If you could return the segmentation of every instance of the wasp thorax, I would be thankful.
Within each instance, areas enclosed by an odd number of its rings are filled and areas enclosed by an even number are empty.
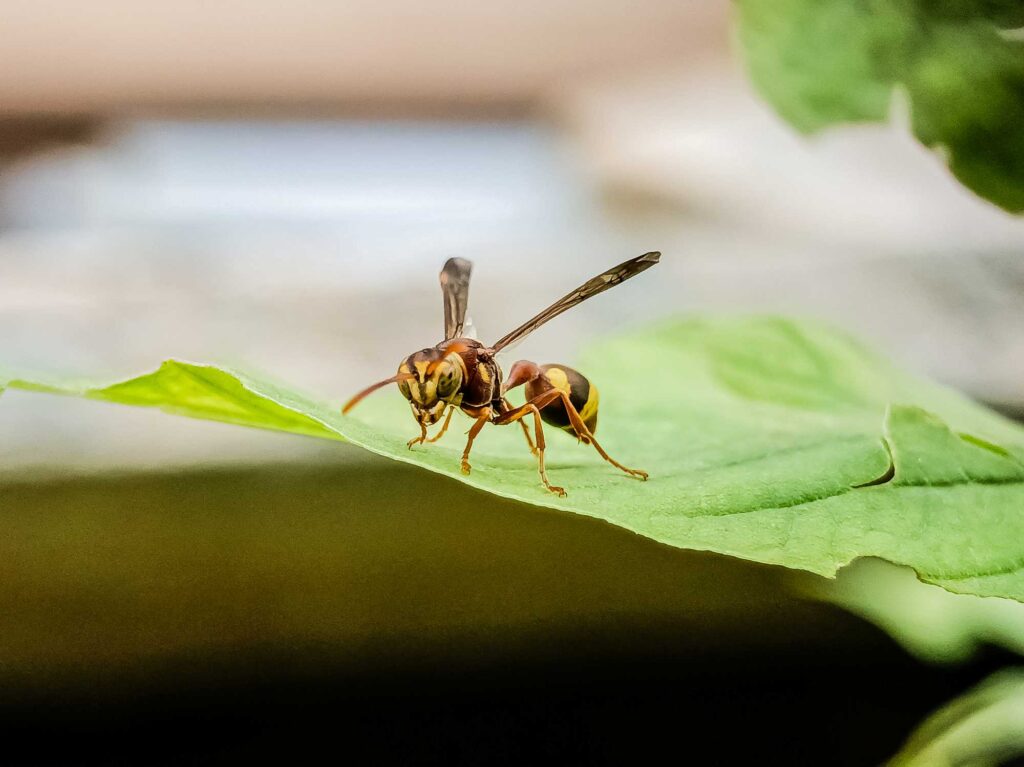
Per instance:
[[[441,416],[445,408],[457,395],[462,383],[462,365],[456,354],[447,354],[437,349],[425,349],[411,355],[403,361],[398,370],[399,375],[410,376],[398,382],[401,392],[410,402],[420,422],[433,425]]]

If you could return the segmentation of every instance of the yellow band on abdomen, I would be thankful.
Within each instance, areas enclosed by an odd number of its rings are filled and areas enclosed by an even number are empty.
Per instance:
[[[580,416],[584,422],[590,421],[592,417],[596,415],[598,409],[599,399],[599,395],[597,387],[591,382],[589,388],[589,394],[586,402],[580,412]]]

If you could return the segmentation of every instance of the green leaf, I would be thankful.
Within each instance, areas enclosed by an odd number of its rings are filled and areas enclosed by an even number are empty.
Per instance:
[[[497,495],[596,517],[675,547],[712,551],[830,576],[857,557],[875,556],[913,567],[922,578],[954,591],[1024,599],[1024,429],[952,392],[903,373],[843,335],[811,323],[774,317],[673,322],[595,345],[578,365],[601,391],[600,441],[615,458],[651,473],[648,483],[627,477],[567,435],[548,428],[548,468],[553,482],[569,489],[568,498],[553,497],[540,486],[534,461],[518,428],[486,428],[473,448],[471,476],[459,473],[463,429],[454,427],[442,442],[409,450],[405,442],[418,431],[401,396],[391,388],[373,396],[346,418],[337,409],[248,375],[208,366],[169,361],[154,373],[111,386],[57,385],[11,379],[10,386],[162,408],[184,415],[345,440],[374,452],[445,474]]]
[[[1020,725],[1024,717],[1024,669],[1007,669],[993,675],[972,690],[948,704],[927,719],[911,737],[901,751],[888,763],[892,767],[950,767],[957,765],[976,767],[993,767],[1010,763],[1013,758],[1024,755],[1024,728]]]
[[[842,570],[835,580],[811,579],[799,581],[801,589],[816,597],[835,604],[879,626],[910,652],[926,661],[946,663],[966,661],[983,646],[990,643],[1024,656],[1024,604],[1013,600],[953,593],[935,586],[921,583],[908,568],[898,567],[878,559],[863,559]]]
[[[895,90],[899,89],[909,102],[912,130],[922,143],[945,154],[954,176],[979,195],[1014,213],[1024,211],[1024,68],[1024,39],[1008,31],[1024,25],[1024,10],[1018,0],[737,0],[739,38],[754,85],[782,116],[800,131],[812,132],[837,123],[886,120]]]

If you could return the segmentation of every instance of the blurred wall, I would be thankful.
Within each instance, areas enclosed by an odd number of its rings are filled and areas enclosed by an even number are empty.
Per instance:
[[[245,106],[271,110],[343,107],[401,112],[523,107],[572,80],[721,55],[726,37],[724,22],[729,4],[723,0],[650,0],[641,4],[619,0],[528,0],[516,3],[477,3],[446,0],[428,3],[399,0],[369,3],[320,0],[138,3],[129,0],[12,2],[2,2],[2,45],[0,49],[0,113],[106,113],[143,108],[195,109]]]

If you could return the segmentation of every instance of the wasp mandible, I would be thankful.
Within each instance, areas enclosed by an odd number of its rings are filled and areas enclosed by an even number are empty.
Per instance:
[[[645,480],[649,477],[644,470],[628,468],[610,457],[595,438],[599,396],[596,388],[580,373],[564,365],[540,365],[524,360],[514,363],[506,380],[496,360],[497,354],[565,311],[655,265],[661,257],[658,251],[632,258],[591,279],[488,347],[471,338],[463,337],[472,264],[466,259],[450,258],[439,273],[444,305],[445,338],[438,345],[413,353],[403,360],[395,375],[371,385],[351,398],[341,410],[346,414],[368,394],[390,383],[397,383],[403,396],[408,400],[421,433],[408,442],[408,447],[441,439],[457,408],[474,419],[461,460],[461,472],[470,474],[469,456],[474,440],[487,422],[499,425],[520,423],[532,454],[536,455],[540,477],[547,490],[564,497],[565,489],[549,483],[545,467],[545,440],[542,422],[576,435],[584,444],[592,445],[605,460],[630,475]],[[525,385],[526,403],[516,408],[505,399],[508,390]],[[427,427],[437,423],[448,412],[440,431],[434,437],[427,437]],[[524,418],[532,415],[534,428],[533,439]]]

